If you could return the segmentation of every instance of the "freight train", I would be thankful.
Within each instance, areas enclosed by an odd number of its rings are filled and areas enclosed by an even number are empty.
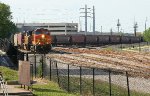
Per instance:
[[[143,41],[143,39],[141,37],[129,36],[110,35],[51,35],[49,31],[49,30],[43,28],[39,28],[37,29],[32,31],[22,32],[18,33],[13,36],[13,41],[12,39],[14,46],[16,46],[21,49],[30,50],[36,52],[46,52],[46,53],[50,51],[53,44],[55,46],[61,45],[63,46],[66,45],[78,45],[82,46],[91,45],[99,45],[116,44],[125,44],[138,43]]]
[[[115,44],[125,44],[138,43],[143,41],[144,40],[140,37],[131,36],[127,36],[111,35],[56,35],[51,37],[53,38],[52,43],[52,44],[57,46],[58,45],[100,45]]]
[[[21,49],[30,50],[36,52],[49,52],[51,50],[52,38],[50,33],[49,30],[42,28],[38,28],[38,29],[31,31],[21,32],[14,35],[13,38],[12,43],[13,41],[14,46],[16,46]]]

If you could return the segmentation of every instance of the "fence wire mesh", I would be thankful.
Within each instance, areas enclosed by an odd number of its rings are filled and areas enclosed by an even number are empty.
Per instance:
[[[70,77],[69,82],[69,91],[72,92],[76,93],[80,93],[81,87],[80,88],[81,83],[80,80],[81,82],[80,78],[81,74],[80,76],[80,67],[75,66],[71,65],[69,65],[69,79]]]
[[[149,87],[147,86],[145,90],[147,90],[142,92],[137,92],[137,89],[142,90],[145,86],[140,82],[136,82],[134,77],[130,77],[130,76],[128,73],[128,72],[118,70],[118,71],[111,70],[109,69],[91,68],[78,66],[71,64],[61,62],[51,58],[47,58],[46,56],[42,55],[31,55],[30,57],[29,55],[29,60],[33,66],[32,73],[34,77],[46,78],[47,79],[55,82],[63,89],[67,91],[78,95],[87,96],[148,96],[147,94],[149,91]],[[149,80],[146,81],[149,82]]]
[[[105,70],[99,69],[96,68],[95,71],[95,95],[98,96],[109,96],[110,92],[109,85],[108,81],[109,83],[109,72]]]

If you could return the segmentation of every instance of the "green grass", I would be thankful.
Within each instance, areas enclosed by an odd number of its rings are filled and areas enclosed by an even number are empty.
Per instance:
[[[2,72],[3,76],[6,81],[18,80],[18,72],[9,68],[1,66],[0,67],[0,72]]]
[[[104,81],[96,80],[95,81],[95,96],[109,96],[109,83]],[[83,96],[92,96],[93,92],[92,81],[92,79],[82,78],[82,92]],[[75,77],[70,77],[70,92],[75,93],[79,93],[80,91],[80,84],[79,80],[80,82],[79,78]],[[112,84],[112,96],[128,96],[127,88],[125,88]],[[66,86],[68,85],[67,81],[67,77],[63,76],[64,77],[60,77],[60,86],[66,90],[67,90],[67,87]],[[135,91],[130,91],[130,95],[135,96],[150,96],[150,94],[137,92]]]
[[[60,88],[57,83],[51,82],[53,81],[48,81],[47,84],[37,84],[33,85],[33,92],[34,96],[78,96],[76,95],[70,94]]]
[[[41,84],[37,84],[33,85],[33,92],[34,96],[75,96],[77,95],[69,94],[65,91],[61,89],[60,88],[57,83],[55,83],[51,81],[47,81],[47,83],[46,84],[42,84],[41,86]],[[5,80],[10,82],[16,80],[18,80],[18,72],[9,68],[1,66],[0,67],[0,73],[1,71]]]
[[[128,51],[140,52],[138,51],[142,52],[146,52],[149,50],[149,46],[145,45],[141,45],[139,50],[139,46],[132,47],[126,48],[122,49]],[[147,51],[145,51],[146,49]]]

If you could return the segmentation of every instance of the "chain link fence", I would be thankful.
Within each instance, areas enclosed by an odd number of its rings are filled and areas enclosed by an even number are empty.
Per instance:
[[[114,70],[109,69],[91,68],[80,66],[79,66],[72,64],[64,63],[52,58],[48,58],[46,55],[42,55],[40,54],[38,55],[29,55],[28,57],[31,64],[33,64],[32,69],[33,67],[32,71],[33,77],[38,78],[44,78],[58,83],[59,86],[63,89],[69,92],[73,93],[77,95],[88,96],[149,96],[150,94],[150,90],[148,87],[140,86],[141,84],[141,82],[137,82],[133,80],[136,78],[130,76],[127,72],[119,70],[114,71]],[[149,80],[150,79],[147,79],[147,83]],[[139,87],[143,87],[142,89]]]

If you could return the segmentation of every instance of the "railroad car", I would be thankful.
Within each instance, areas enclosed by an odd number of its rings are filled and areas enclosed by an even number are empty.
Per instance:
[[[86,35],[86,44],[89,45],[98,44],[98,39],[97,35]]]
[[[56,45],[56,36],[54,35],[50,36],[52,37],[52,45]]]
[[[22,33],[18,33],[17,36],[18,37],[14,39],[17,39],[17,46],[20,48],[22,48],[24,39],[24,35]],[[15,43],[15,45],[16,45],[16,44]]]
[[[121,36],[121,43],[125,44],[130,43],[130,36]]]
[[[99,45],[114,44],[119,44],[123,43],[124,44],[133,43],[137,43],[142,40],[139,39],[139,37],[130,36],[126,36],[112,35],[57,35],[52,37],[54,37],[53,41],[54,40],[53,44],[56,45],[84,45],[82,46],[87,45]]]
[[[142,38],[133,36],[131,37],[130,38],[131,41],[129,42],[133,43],[137,43],[141,42],[141,39]]]
[[[142,36],[141,38],[141,42],[146,42]]]
[[[71,44],[74,45],[85,45],[85,36],[83,35],[72,35],[71,38]]]
[[[110,44],[119,44],[120,42],[120,36],[115,35],[111,35],[110,38]]]
[[[70,45],[71,43],[71,36],[67,35],[57,35],[56,38],[56,45]]]
[[[17,46],[17,43],[18,39],[17,38],[17,34],[14,34],[11,39],[11,43],[15,46]]]
[[[108,35],[98,35],[98,44],[100,45],[109,44],[110,42],[110,38],[109,40],[110,36]]]

